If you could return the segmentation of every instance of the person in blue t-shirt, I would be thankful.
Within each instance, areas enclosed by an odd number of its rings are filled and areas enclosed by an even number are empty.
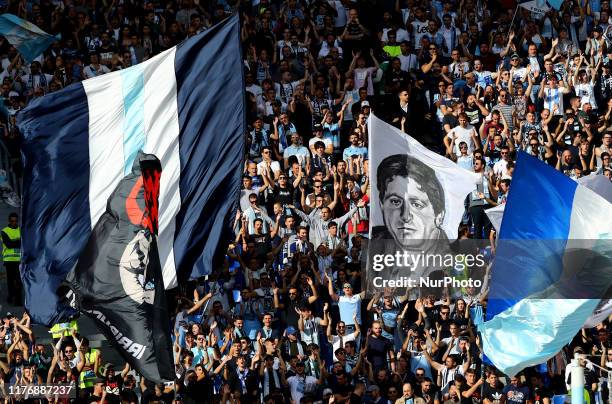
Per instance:
[[[504,387],[503,392],[506,397],[507,404],[525,404],[530,397],[530,391],[528,387],[523,385],[518,377],[516,376],[510,378],[510,383]]]
[[[344,149],[343,156],[343,160],[348,161],[351,159],[356,160],[356,156],[361,156],[363,160],[368,159],[368,151],[366,147],[359,145],[359,138],[356,133],[352,133],[349,138],[351,145]]]

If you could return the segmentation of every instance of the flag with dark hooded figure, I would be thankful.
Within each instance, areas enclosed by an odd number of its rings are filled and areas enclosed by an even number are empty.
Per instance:
[[[108,198],[119,183],[130,172],[138,151],[158,156],[163,170],[160,179],[158,248],[165,288],[172,288],[183,282],[209,274],[223,262],[224,254],[222,244],[232,236],[231,225],[238,202],[243,168],[245,123],[243,63],[240,45],[240,23],[238,15],[234,16],[135,66],[89,79],[33,100],[18,116],[18,126],[23,135],[22,150],[24,164],[21,273],[26,295],[26,307],[35,323],[51,326],[70,317],[75,312],[62,303],[55,292],[75,265],[94,227],[105,210]]]
[[[108,200],[106,211],[97,222],[74,270],[68,276],[66,284],[75,294],[75,304],[79,311],[92,318],[126,361],[148,380],[159,382],[174,380],[173,372],[169,320],[162,275],[157,246],[158,216],[161,167],[159,160],[153,155],[140,153],[133,164],[132,171],[121,180]]]

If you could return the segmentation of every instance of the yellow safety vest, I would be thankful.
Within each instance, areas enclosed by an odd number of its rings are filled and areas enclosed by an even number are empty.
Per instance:
[[[96,349],[90,349],[90,352],[84,353],[85,362],[92,365],[92,370],[84,370],[80,372],[79,377],[79,387],[83,389],[84,388],[94,387],[94,382],[97,377],[93,368],[93,364],[94,364],[100,352]]]
[[[2,242],[3,250],[3,262],[19,262],[21,257],[20,248],[9,248]],[[14,229],[7,226],[1,230],[6,233],[8,237],[12,240],[16,240],[20,239],[20,229],[18,228]]]
[[[76,319],[69,322],[62,323],[58,323],[53,325],[50,330],[53,339],[58,339],[64,336],[68,336],[72,335],[73,328],[78,334],[79,329],[78,324]]]

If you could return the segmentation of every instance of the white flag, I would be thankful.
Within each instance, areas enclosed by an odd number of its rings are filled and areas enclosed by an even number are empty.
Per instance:
[[[457,239],[458,228],[465,209],[464,202],[467,195],[476,189],[476,185],[480,179],[479,175],[461,168],[451,160],[428,149],[410,136],[381,120],[371,113],[368,123],[370,155],[371,210],[370,225],[370,232],[374,227],[385,225],[379,197],[377,178],[377,171],[381,163],[388,157],[394,155],[402,155],[414,158],[433,170],[436,175],[430,179],[439,183],[443,201],[442,208],[444,212],[441,226],[449,240]]]
[[[438,281],[445,276],[444,268],[453,267],[453,262],[441,260],[450,257],[450,241],[457,239],[458,230],[465,208],[466,197],[475,190],[478,182],[482,180],[482,176],[464,169],[445,157],[431,151],[409,136],[371,114],[368,122],[370,154],[370,237],[368,252],[365,289],[369,292],[392,289],[396,295],[407,293],[413,299],[426,292],[424,288],[442,289]],[[427,289],[429,294],[438,292]]]

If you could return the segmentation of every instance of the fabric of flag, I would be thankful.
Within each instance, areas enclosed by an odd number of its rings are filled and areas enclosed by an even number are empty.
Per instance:
[[[547,0],[546,2],[553,8],[558,11],[560,10],[563,4],[563,0]]]
[[[521,2],[517,5],[537,15],[543,15],[550,10],[550,8],[545,1],[537,0],[527,1]]]
[[[607,177],[595,174],[576,179],[579,184],[588,188],[602,197],[610,203],[612,203],[612,185]],[[599,305],[591,316],[585,322],[583,326],[589,328],[594,327],[608,317],[612,312],[612,299],[606,299],[601,301]],[[486,213],[494,227],[498,232],[501,226],[506,204],[502,204],[486,210]]]
[[[612,185],[609,179],[603,175],[598,175],[592,174],[587,176],[578,178],[577,183],[588,188],[602,197],[609,202],[612,203]],[[493,226],[498,232],[501,228],[501,225],[506,204],[500,204],[500,205],[490,208],[485,211]]]
[[[156,383],[174,380],[173,360],[169,327],[169,317],[157,245],[158,219],[158,200],[160,188],[161,165],[156,156],[139,153],[130,172],[118,184],[109,198],[106,209],[94,228],[74,270],[69,273],[66,284],[75,294],[75,307],[93,320],[125,360],[142,376]]]
[[[612,299],[603,299],[596,308],[593,313],[585,322],[583,326],[586,328],[592,328],[596,326],[604,321],[609,318],[612,313]]]
[[[457,240],[458,228],[465,210],[464,203],[466,198],[483,178],[475,173],[464,169],[445,157],[431,151],[407,134],[379,119],[371,113],[368,120],[370,181],[371,185],[369,230],[370,234],[367,253],[366,291],[374,293],[382,288],[382,280],[389,281],[404,279],[409,283],[416,282],[420,284],[420,279],[439,278],[442,274],[439,266],[416,262],[412,268],[397,262],[378,266],[380,257],[389,257],[403,254],[436,256],[443,257],[449,253],[450,240]],[[395,284],[395,294],[405,294],[407,284]],[[423,291],[413,284],[409,296],[415,298]],[[431,293],[441,292],[443,288],[438,288]]]
[[[90,79],[34,100],[18,117],[18,125],[24,137],[22,148],[24,163],[22,246],[22,277],[26,292],[26,306],[36,323],[53,324],[71,313],[59,303],[54,291],[74,266],[93,228],[105,210],[108,198],[119,182],[130,170],[139,150],[157,156],[162,164],[159,204],[159,252],[166,288],[175,287],[178,281],[205,275],[222,262],[223,254],[217,247],[231,234],[230,224],[237,205],[243,163],[245,123],[243,70],[238,16],[233,16],[151,59],[130,68]]]
[[[473,306],[475,307],[470,307],[470,317],[472,318],[472,322],[476,327],[484,321],[484,316],[483,309],[481,304],[477,304]]]
[[[474,190],[479,178],[476,174],[461,168],[448,159],[428,149],[412,137],[378,118],[374,114],[370,114],[368,125],[370,152],[370,167],[375,169],[381,161],[387,157],[398,153],[413,156],[433,169],[445,192],[444,197],[444,205],[446,214],[441,225],[449,239],[453,240],[457,238],[458,227],[464,212],[464,202],[467,195]],[[374,191],[370,200],[371,207],[370,228],[383,224],[383,218],[377,197]],[[372,191],[377,189],[376,175],[372,175],[370,179]]]
[[[55,36],[48,34],[35,25],[12,14],[2,14],[0,17],[0,35],[4,36],[10,44],[14,46],[28,63],[32,61],[48,48],[52,43],[61,39],[59,34]]]
[[[499,369],[509,375],[514,375],[526,367],[542,363],[557,353],[565,344],[569,343],[598,305],[612,283],[612,220],[612,205],[599,195],[538,160],[520,152],[499,235],[497,253],[493,266],[487,310],[487,321],[479,326],[485,356]]]

